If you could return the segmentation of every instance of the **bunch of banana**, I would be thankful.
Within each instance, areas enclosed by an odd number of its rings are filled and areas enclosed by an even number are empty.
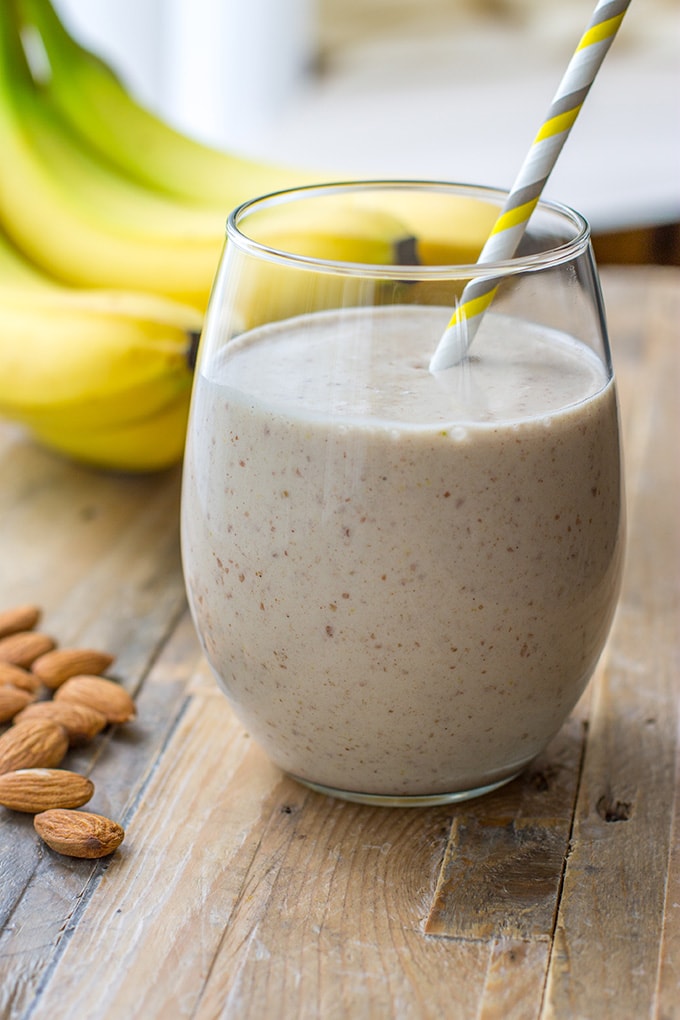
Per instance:
[[[154,292],[205,310],[222,245],[227,213],[239,203],[258,194],[309,181],[309,174],[245,160],[197,143],[173,129],[136,103],[108,67],[69,36],[48,0],[3,0],[0,37],[0,222],[11,240],[46,272],[72,286],[121,288]],[[323,255],[328,243],[333,250],[338,230],[349,235],[357,256],[364,255],[365,228],[358,236],[336,216],[316,227],[311,253]],[[40,41],[48,70],[31,70],[21,35]],[[385,215],[390,233],[387,240],[402,232],[402,225]]]
[[[250,161],[206,147],[175,131],[138,104],[107,65],[71,38],[48,0],[3,0],[0,10],[0,386],[0,413],[25,425],[40,442],[88,464],[111,469],[146,471],[167,467],[182,456],[192,374],[190,364],[223,243],[227,211],[249,196],[304,181],[300,173]],[[310,253],[330,256],[340,237],[358,259],[365,254],[366,237],[336,215],[323,224],[310,227]],[[378,257],[388,259],[402,227],[386,215],[389,236]],[[33,66],[27,56],[38,39],[43,61]],[[286,246],[279,231],[272,241]]]
[[[223,239],[224,210],[201,210],[141,185],[121,173],[71,130],[41,83],[33,78],[22,43],[17,0],[4,0],[0,21],[0,146],[4,155],[0,165],[0,221],[9,238],[36,264],[59,280],[74,286],[119,288],[159,293],[204,309]]]
[[[24,424],[40,442],[83,462],[103,468],[145,472],[169,466],[182,457],[192,374],[190,363],[223,247],[226,215],[233,207],[255,195],[312,182],[310,173],[253,161],[206,146],[175,130],[137,102],[109,65],[71,37],[49,0],[0,0],[0,413]],[[413,260],[414,223],[422,223],[422,211],[414,208],[412,219],[403,195],[397,205],[366,210],[347,202],[328,202],[303,220],[287,220],[285,213],[262,217],[257,238],[268,245],[320,258],[379,263]],[[303,299],[291,275],[272,270],[271,278],[243,279],[244,327],[266,314],[296,314]],[[432,244],[419,235],[419,261],[441,258],[443,248],[436,239],[445,229],[437,220]],[[472,249],[482,246],[489,217],[477,207],[470,214]]]
[[[92,149],[126,175],[152,188],[219,211],[221,217],[242,201],[259,194],[294,186],[313,179],[309,173],[302,174],[297,168],[275,167],[211,148],[181,134],[137,103],[109,65],[78,43],[67,31],[57,16],[49,0],[14,0],[24,25],[38,32],[49,62],[49,75],[44,78],[43,86],[63,118]]]

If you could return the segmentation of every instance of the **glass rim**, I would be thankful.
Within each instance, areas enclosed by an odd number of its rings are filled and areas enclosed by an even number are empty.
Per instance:
[[[360,179],[312,183],[265,193],[242,202],[229,213],[226,224],[226,240],[235,244],[242,252],[282,265],[336,274],[407,281],[511,276],[523,272],[540,270],[561,265],[582,255],[591,243],[591,227],[585,216],[568,205],[554,200],[540,199],[534,211],[552,213],[573,226],[573,237],[541,251],[483,263],[417,264],[350,262],[297,254],[268,245],[251,237],[241,229],[241,221],[257,211],[294,201],[296,197],[327,193],[391,190],[447,192],[451,195],[492,200],[500,207],[509,193],[508,189],[486,185],[424,179]]]

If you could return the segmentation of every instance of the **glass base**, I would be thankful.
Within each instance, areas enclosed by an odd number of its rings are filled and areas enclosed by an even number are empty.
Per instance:
[[[494,791],[510,782],[518,776],[522,770],[521,768],[512,774],[487,785],[467,790],[427,795],[389,795],[365,793],[337,789],[310,781],[288,773],[292,779],[315,792],[342,800],[371,806],[392,807],[427,807],[455,803],[479,797]]]

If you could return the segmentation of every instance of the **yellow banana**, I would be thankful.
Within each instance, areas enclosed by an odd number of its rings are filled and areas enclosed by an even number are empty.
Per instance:
[[[182,454],[192,373],[186,355],[199,330],[216,268],[218,288],[235,288],[240,328],[305,311],[312,291],[315,308],[364,301],[363,280],[343,281],[336,275],[294,272],[275,259],[256,271],[247,257],[231,275],[236,253],[227,249],[220,264],[224,217],[230,208],[256,194],[302,183],[305,176],[215,151],[178,134],[135,102],[108,66],[75,42],[62,26],[49,0],[7,0],[0,14],[0,224],[11,240],[0,238],[0,412],[25,424],[42,443],[92,465],[125,470],[153,470],[174,463]],[[247,233],[269,247],[327,261],[381,264],[475,260],[495,211],[483,203],[461,202],[444,224],[402,191],[384,206],[352,194],[314,200],[311,188],[309,203],[277,204],[248,219]],[[49,76],[37,82],[29,68],[19,33],[19,26],[39,31],[49,60]],[[414,299],[418,288],[405,284],[405,300]]]
[[[28,426],[42,443],[102,467],[149,470],[181,454],[192,373],[187,360],[189,342],[200,330],[202,313],[165,298],[163,288],[157,285],[155,295],[120,290],[121,286],[146,287],[151,281],[142,264],[152,245],[170,250],[174,238],[162,237],[153,220],[160,205],[135,207],[139,219],[119,237],[118,214],[127,210],[125,194],[112,174],[104,175],[94,159],[81,154],[53,119],[44,98],[34,89],[6,17],[0,16],[0,137],[9,156],[0,166],[0,217],[27,259],[8,244],[0,245],[0,411]],[[391,262],[405,231],[396,217],[379,212],[371,219],[339,204],[317,216],[276,217],[261,239],[274,246],[304,251],[317,257]],[[277,300],[297,308],[303,299],[288,277]],[[91,290],[58,286],[53,275],[90,285]],[[118,274],[110,259],[117,240],[116,258],[125,259],[125,275]],[[96,209],[96,225],[82,211],[84,195]],[[155,446],[159,419],[166,422],[165,442]],[[154,277],[164,272],[161,255],[154,256]],[[3,288],[1,280],[11,278],[14,286]],[[168,292],[186,294],[173,283]],[[64,260],[69,260],[70,272],[63,273]]]
[[[61,286],[28,262],[0,232],[0,413],[25,425],[43,445],[100,468],[130,471],[151,471],[174,464],[182,455],[192,375],[188,359],[202,323],[198,311],[156,295],[116,291],[76,290]]]
[[[13,245],[0,226],[0,287],[15,286],[23,288],[32,288],[41,289],[51,286],[58,287],[57,283],[41,271],[33,264]]]
[[[480,199],[449,192],[444,196],[436,191],[436,183],[430,191],[416,191],[396,184],[392,189],[384,189],[372,196],[373,208],[401,219],[407,233],[416,238],[417,261],[424,265],[474,264],[498,215],[498,205]]]
[[[58,425],[52,424],[48,427],[37,425],[32,433],[44,446],[91,467],[129,473],[144,473],[161,470],[175,465],[182,457],[184,446],[190,398],[190,391],[179,395],[153,413],[135,420],[86,430],[73,427],[66,421]]]
[[[370,195],[364,193],[323,191],[310,187],[300,191],[295,201],[291,203],[285,201],[264,204],[244,219],[243,230],[247,236],[269,247],[290,253],[324,260],[366,264],[412,264],[416,258],[415,239],[396,210],[388,211],[376,206]]]
[[[224,215],[249,197],[312,181],[310,173],[245,159],[202,144],[175,130],[136,101],[109,65],[74,39],[60,20],[49,0],[12,0],[24,27],[29,27],[40,35],[49,66],[43,87],[69,123],[94,149],[124,172],[152,187],[221,210]]]
[[[65,421],[77,428],[106,426],[145,417],[191,387],[192,373],[188,361],[192,335],[200,328],[200,317],[191,310],[153,295],[57,290],[12,287],[0,289],[0,412],[32,427]]]
[[[328,262],[380,265],[413,263],[415,256],[414,239],[395,214],[373,207],[369,196],[345,192],[325,192],[310,188],[290,204],[286,202],[263,205],[245,218],[241,228],[245,236],[273,250]],[[305,271],[283,260],[252,259],[237,252],[237,246],[228,245],[216,278],[216,288],[224,293],[228,304],[237,309],[238,322],[243,329],[310,311],[355,304],[368,299],[366,288],[373,286],[358,277],[348,277],[328,271],[316,272],[313,264]]]

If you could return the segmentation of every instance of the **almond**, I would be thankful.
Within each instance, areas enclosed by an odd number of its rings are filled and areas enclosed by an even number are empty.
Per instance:
[[[31,670],[48,688],[54,690],[71,677],[84,674],[97,675],[102,673],[114,662],[114,657],[104,652],[92,649],[63,648],[51,650],[40,656],[32,663]]]
[[[78,773],[66,770],[47,768],[28,768],[0,774],[0,804],[11,810],[28,813],[37,813],[56,808],[76,808],[88,802],[94,793],[94,785],[90,779]]]
[[[10,684],[23,690],[35,693],[39,690],[41,684],[40,680],[27,670],[11,663],[0,660],[0,685]]]
[[[128,692],[116,682],[97,676],[84,675],[69,678],[55,691],[54,698],[56,702],[66,701],[79,703],[95,709],[103,714],[109,723],[124,723],[134,718],[136,714],[134,703]]]
[[[41,616],[41,612],[40,608],[34,605],[21,605],[0,612],[0,638],[22,631],[28,631],[34,628],[39,621]]]
[[[4,723],[10,721],[33,701],[34,696],[32,693],[24,691],[9,684],[4,684],[0,686],[0,723]]]
[[[0,660],[25,668],[30,666],[35,659],[54,648],[55,644],[54,640],[46,634],[35,631],[21,631],[9,635],[0,639]]]
[[[76,702],[48,700],[35,702],[24,708],[14,720],[17,723],[24,720],[41,718],[51,720],[62,726],[66,732],[71,747],[86,743],[103,730],[107,723],[107,718],[103,713],[87,705]]]
[[[68,749],[68,739],[64,730],[60,725],[48,719],[35,719],[18,723],[0,736],[0,774],[26,768],[42,767],[51,768],[60,764]]]
[[[101,858],[114,852],[123,841],[125,833],[119,824],[101,815],[65,809],[51,809],[38,814],[34,817],[34,827],[39,836],[52,850],[67,856],[90,859]]]

